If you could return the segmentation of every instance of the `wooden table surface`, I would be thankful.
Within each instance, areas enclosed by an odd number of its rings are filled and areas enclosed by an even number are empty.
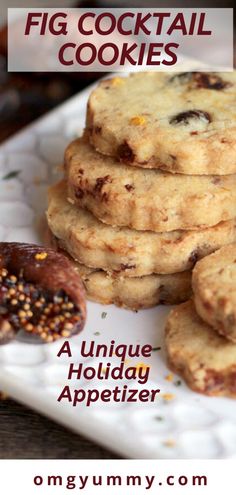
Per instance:
[[[119,458],[107,450],[94,444],[83,437],[72,432],[45,417],[38,414],[12,400],[0,400],[0,459],[98,459],[114,459]]]

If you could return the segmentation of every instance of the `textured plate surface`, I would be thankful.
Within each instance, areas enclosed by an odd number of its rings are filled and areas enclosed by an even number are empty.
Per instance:
[[[165,352],[163,341],[163,329],[168,309],[160,307],[135,313],[110,306],[106,307],[92,303],[88,303],[88,320],[84,332],[71,340],[73,359],[65,357],[57,358],[57,351],[62,342],[47,345],[31,344],[21,336],[16,342],[0,347],[0,388],[16,399],[64,424],[126,457],[137,458],[223,458],[236,457],[236,402],[229,399],[203,397],[190,391],[178,377],[171,375],[166,365]],[[1,146],[0,153],[0,239],[6,241],[43,242],[45,229],[44,214],[48,184],[56,181],[60,175],[60,170],[64,149],[68,142],[82,132],[84,123],[86,103],[90,88],[75,97]],[[156,403],[109,403],[101,405],[97,403],[89,408],[78,406],[74,408],[68,403],[58,403],[56,399],[66,382],[68,363],[72,361],[78,365],[80,344],[83,339],[109,344],[113,338],[118,343],[151,343],[155,349],[161,347],[161,350],[154,350],[151,359],[131,359],[125,364],[129,366],[143,363],[151,366],[149,383],[142,387],[152,389],[161,388]],[[79,388],[83,386],[87,388],[113,387],[118,383],[109,381],[104,382],[74,381],[70,385]],[[88,359],[88,364],[96,366],[97,360]],[[136,388],[136,384],[126,383],[131,387]]]

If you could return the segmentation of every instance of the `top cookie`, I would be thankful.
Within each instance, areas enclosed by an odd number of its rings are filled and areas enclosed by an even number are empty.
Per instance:
[[[133,74],[126,78],[115,77],[109,80],[102,81],[92,93],[89,99],[87,113],[87,127],[90,133],[90,141],[98,151],[106,155],[113,156],[128,164],[145,168],[159,168],[173,173],[215,175],[223,175],[236,173],[236,72],[228,73],[205,73],[193,72],[173,74],[174,73],[142,72]]]
[[[202,318],[205,321],[218,331],[218,332],[234,342],[236,342],[236,244],[231,244],[226,247],[223,247],[214,253],[200,261],[196,265],[193,271],[192,285],[193,284],[195,306],[198,313]]]

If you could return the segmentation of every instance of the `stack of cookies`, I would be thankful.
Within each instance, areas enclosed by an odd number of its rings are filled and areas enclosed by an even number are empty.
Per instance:
[[[197,260],[236,240],[236,137],[235,112],[236,73],[221,74],[191,73],[172,74],[151,72],[134,74],[126,78],[117,77],[101,82],[91,95],[88,102],[86,128],[83,137],[72,142],[65,151],[65,177],[62,182],[52,187],[49,194],[48,222],[56,247],[65,251],[75,260],[76,268],[81,275],[89,298],[107,304],[112,303],[133,309],[146,308],[160,303],[175,304],[187,300],[191,294],[191,271]]]
[[[236,398],[236,243],[222,248],[198,262],[194,268],[192,281],[194,294],[193,301],[189,301],[176,307],[169,315],[166,328],[166,340],[167,350],[170,366],[184,377],[190,387],[199,392],[210,395],[222,395]]]

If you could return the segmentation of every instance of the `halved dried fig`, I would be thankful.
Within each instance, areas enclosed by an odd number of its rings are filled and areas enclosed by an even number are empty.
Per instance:
[[[12,339],[18,331],[22,329],[35,335],[39,335],[44,342],[52,342],[61,337],[68,337],[81,331],[85,323],[86,315],[86,306],[83,285],[71,262],[62,254],[51,249],[29,244],[0,242],[0,344]]]

